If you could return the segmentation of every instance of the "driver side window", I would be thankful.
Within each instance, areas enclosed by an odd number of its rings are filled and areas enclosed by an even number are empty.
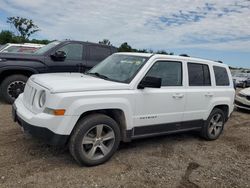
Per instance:
[[[82,60],[83,50],[83,45],[81,44],[66,44],[66,45],[57,50],[58,51],[64,51],[66,54],[66,60]]]
[[[182,86],[182,64],[181,62],[169,61],[158,61],[153,65],[146,75],[147,76],[161,78],[162,80],[162,86]]]

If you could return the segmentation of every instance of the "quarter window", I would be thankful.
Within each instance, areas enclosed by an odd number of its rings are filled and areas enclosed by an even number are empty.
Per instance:
[[[223,67],[215,66],[213,67],[215,76],[216,84],[218,86],[228,86],[230,85],[229,80],[229,76],[228,78],[227,70]]]
[[[163,61],[158,61],[153,65],[149,71],[146,76],[148,76],[160,78],[162,79],[162,86],[182,86],[182,64],[181,62]]]
[[[188,67],[189,81],[189,86],[211,86],[211,80],[210,73],[208,65],[195,63],[188,63]]]
[[[68,44],[64,46],[58,50],[56,51],[64,51],[66,54],[66,60],[82,60],[83,50],[83,45],[81,44]]]

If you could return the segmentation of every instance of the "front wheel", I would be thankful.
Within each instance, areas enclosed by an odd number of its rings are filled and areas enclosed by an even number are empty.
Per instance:
[[[81,120],[77,123],[76,127],[71,136],[69,147],[70,152],[74,158],[80,165],[84,165],[91,166],[98,165],[103,163],[110,159],[117,149],[120,141],[120,130],[117,124],[113,119],[108,116],[101,114],[94,114],[86,117]]]
[[[28,79],[28,77],[23,75],[12,75],[7,77],[2,81],[1,86],[1,88],[0,88],[3,99],[8,103],[12,104],[19,95],[19,94],[23,93],[25,85]]]
[[[215,140],[220,136],[223,131],[225,122],[225,115],[223,111],[221,109],[215,108],[211,113],[204,125],[201,132],[201,136],[208,140]]]

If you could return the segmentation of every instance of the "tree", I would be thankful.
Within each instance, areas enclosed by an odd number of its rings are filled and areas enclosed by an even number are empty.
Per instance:
[[[111,42],[107,39],[103,39],[102,41],[99,41],[99,44],[104,44],[105,45],[112,46]]]
[[[39,30],[38,26],[33,23],[33,20],[20,17],[16,16],[18,17],[8,17],[7,19],[7,23],[14,26],[16,30],[19,34],[19,36],[23,38],[24,39],[28,39],[30,36],[31,35],[39,31]]]
[[[0,44],[2,44],[11,43],[13,39],[13,33],[7,30],[4,30],[0,32]]]
[[[133,52],[134,51],[130,45],[129,46],[127,42],[125,42],[122,44],[121,45],[118,49],[119,52]]]

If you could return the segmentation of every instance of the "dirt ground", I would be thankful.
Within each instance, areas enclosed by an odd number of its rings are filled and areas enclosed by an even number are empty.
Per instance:
[[[72,158],[67,150],[60,149],[51,147],[33,138],[25,137],[18,125],[12,122],[11,117],[11,106],[6,104],[0,104],[0,187],[105,187],[127,187],[131,188],[146,187],[176,187],[180,188],[189,187],[250,187],[250,113],[235,111],[225,127],[224,133],[217,141],[205,141],[199,137],[196,133],[190,133],[170,135],[162,137],[138,140],[125,144],[121,144],[120,148],[116,153],[111,160],[104,164],[96,167],[79,167]]]

